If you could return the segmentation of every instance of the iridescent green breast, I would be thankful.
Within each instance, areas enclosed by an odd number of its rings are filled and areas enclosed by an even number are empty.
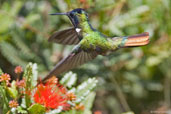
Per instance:
[[[87,33],[84,34],[83,32],[83,40],[80,42],[82,50],[83,49],[96,50],[96,48],[99,48],[103,50],[107,50],[111,47],[109,47],[109,43],[105,37],[101,36],[98,32],[94,31]]]

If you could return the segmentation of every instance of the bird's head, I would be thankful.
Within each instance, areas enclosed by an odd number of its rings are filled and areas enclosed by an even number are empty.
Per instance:
[[[87,13],[84,9],[80,8],[76,8],[78,9],[75,9],[66,13],[54,13],[50,15],[67,15],[71,21],[75,28],[76,27],[77,29],[77,26],[80,22],[85,21],[89,20],[88,19],[88,14]]]

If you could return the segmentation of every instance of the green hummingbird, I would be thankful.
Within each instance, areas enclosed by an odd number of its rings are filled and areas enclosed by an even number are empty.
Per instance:
[[[55,42],[60,44],[69,45],[75,45],[75,46],[69,55],[61,60],[54,68],[53,70],[49,72],[47,76],[42,80],[45,81],[51,77],[56,76],[64,72],[74,68],[96,58],[99,55],[107,55],[108,52],[113,52],[118,49],[120,48],[131,47],[147,45],[149,42],[149,33],[147,32],[144,33],[131,36],[115,37],[108,37],[104,35],[100,32],[93,28],[89,21],[87,12],[83,9],[82,8],[78,8],[73,10],[66,13],[55,13],[50,15],[67,15],[73,25],[73,27],[60,31],[55,32],[49,39],[50,42]]]

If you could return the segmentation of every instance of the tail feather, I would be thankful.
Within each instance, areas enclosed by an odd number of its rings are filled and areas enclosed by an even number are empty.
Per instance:
[[[139,46],[147,45],[149,42],[149,33],[147,32],[144,33],[131,36],[129,36],[125,39],[127,39],[126,42],[125,42],[123,47]]]

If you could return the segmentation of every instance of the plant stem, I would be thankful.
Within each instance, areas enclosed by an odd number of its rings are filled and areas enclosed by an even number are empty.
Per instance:
[[[131,110],[128,104],[124,95],[124,94],[119,86],[119,85],[115,79],[115,77],[114,76],[110,76],[111,79],[116,89],[116,92],[122,106],[125,112],[126,111],[127,112]]]
[[[170,76],[166,76],[164,82],[164,96],[165,102],[167,106],[167,108],[171,108],[171,83],[170,85],[171,81],[171,77]]]

